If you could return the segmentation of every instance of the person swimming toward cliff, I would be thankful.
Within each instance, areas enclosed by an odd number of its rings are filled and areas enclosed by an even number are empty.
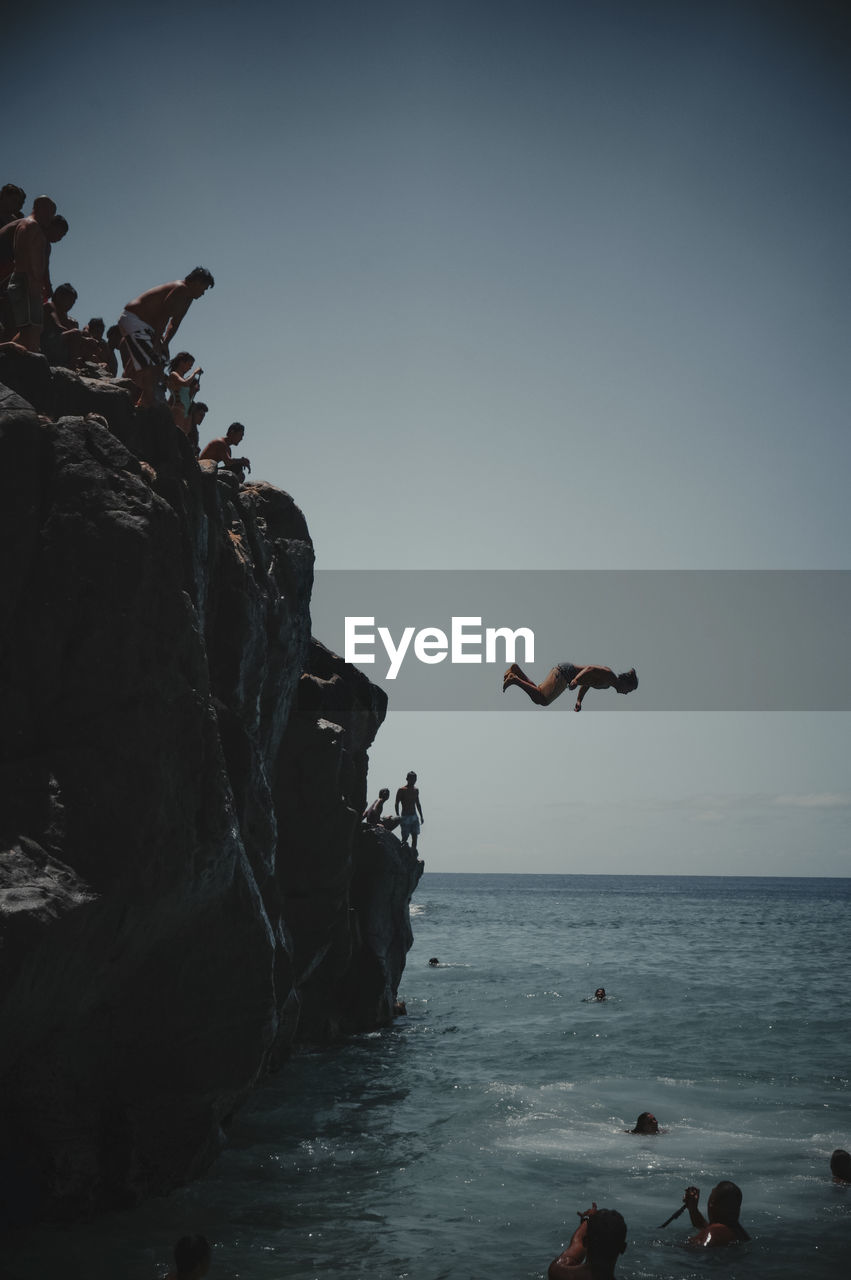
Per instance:
[[[577,666],[569,661],[555,666],[540,685],[534,683],[515,662],[504,673],[503,692],[512,687],[519,687],[536,705],[548,706],[568,688],[580,690],[573,711],[580,712],[584,698],[590,688],[603,690],[613,687],[618,693],[626,695],[638,688],[638,678],[634,668],[616,675],[611,668],[597,665]]]

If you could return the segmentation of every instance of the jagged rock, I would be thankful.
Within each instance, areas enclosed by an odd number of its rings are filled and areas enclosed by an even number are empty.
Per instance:
[[[0,522],[4,589],[0,604],[0,943],[0,1123],[6,1139],[4,1176],[33,1189],[30,1211],[56,1214],[129,1203],[193,1177],[214,1157],[230,1117],[258,1077],[300,1037],[324,1037],[388,1023],[411,937],[407,906],[422,869],[393,836],[362,831],[368,749],[385,714],[387,700],[366,678],[309,637],[313,552],[304,517],[287,493],[201,468],[165,410],[135,412],[121,387],[11,354],[0,365],[15,391],[0,387]],[[32,392],[40,413],[18,392]]]

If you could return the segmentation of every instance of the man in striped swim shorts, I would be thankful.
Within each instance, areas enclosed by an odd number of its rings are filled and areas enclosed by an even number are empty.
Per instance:
[[[191,303],[201,297],[215,282],[207,268],[196,267],[183,279],[152,288],[127,304],[118,322],[121,338],[120,347],[125,373],[139,388],[137,408],[165,402],[165,364],[169,356],[168,347]]]

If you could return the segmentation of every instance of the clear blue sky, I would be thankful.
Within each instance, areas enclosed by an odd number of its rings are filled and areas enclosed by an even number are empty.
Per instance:
[[[829,3],[530,0],[403,0],[123,6],[83,1],[5,17],[3,180],[53,195],[72,229],[54,252],[53,278],[77,286],[80,322],[97,313],[111,322],[131,296],[201,264],[213,270],[217,287],[190,311],[179,339],[203,363],[210,435],[242,420],[254,475],[288,489],[307,513],[321,568],[848,568],[851,534],[848,351],[851,36],[843,5]],[[392,713],[373,751],[372,791],[418,769],[427,816],[422,850],[432,869],[849,874],[849,716],[837,714],[575,716],[560,705],[524,716]],[[567,657],[630,666],[628,617],[607,652],[543,654],[536,673]]]

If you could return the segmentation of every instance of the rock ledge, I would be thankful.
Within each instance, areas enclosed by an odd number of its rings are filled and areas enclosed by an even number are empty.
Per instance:
[[[286,1056],[296,1039],[323,1039],[388,1024],[411,937],[408,906],[423,866],[391,835],[362,829],[368,749],[386,713],[386,698],[365,676],[310,638],[313,548],[304,517],[289,495],[263,483],[243,486],[199,466],[165,410],[135,411],[121,385],[48,368],[42,358],[0,353],[0,540],[4,565],[0,621],[0,1023],[0,1123],[5,1140],[0,1175],[25,1219],[128,1205],[196,1176],[219,1151],[229,1119],[260,1075]]]

